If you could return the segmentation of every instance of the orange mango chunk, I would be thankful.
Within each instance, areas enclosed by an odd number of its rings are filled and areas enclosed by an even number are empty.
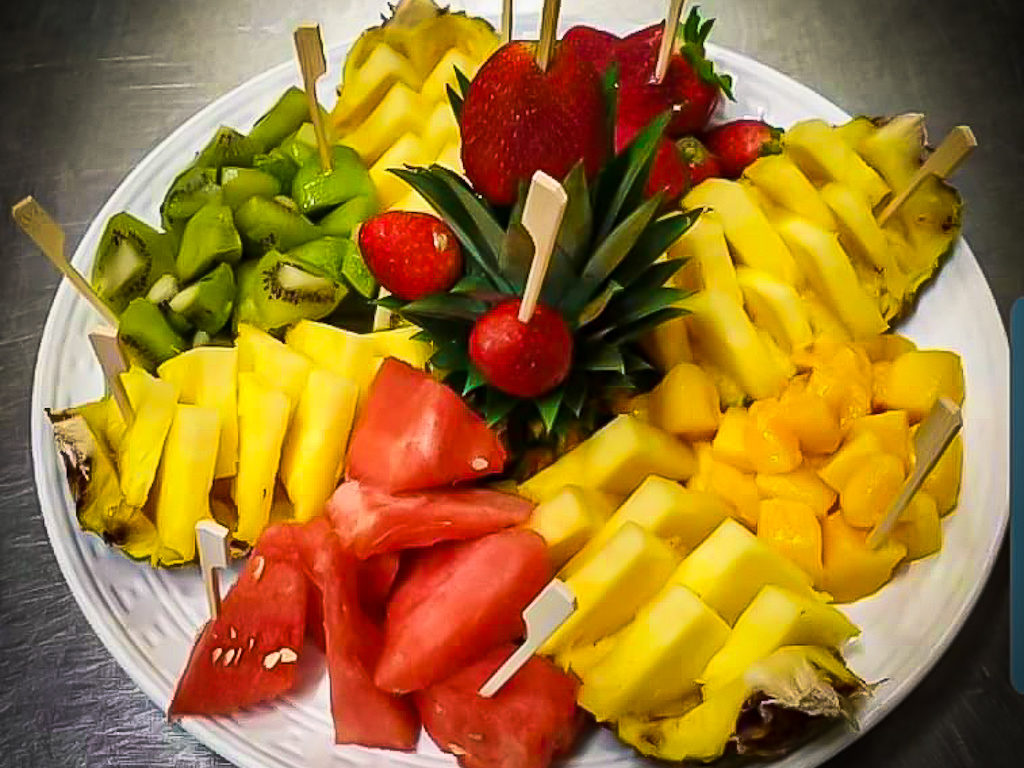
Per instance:
[[[777,474],[791,472],[802,463],[802,455],[798,439],[786,426],[781,417],[782,409],[778,400],[770,398],[753,402],[748,411],[748,419],[745,429],[745,440],[748,454],[753,467],[758,473]]]
[[[905,409],[913,422],[917,422],[927,414],[939,397],[948,397],[959,405],[964,401],[964,377],[960,357],[954,352],[942,350],[909,351],[893,360],[887,375],[887,381],[879,400],[880,405],[887,409]]]
[[[858,469],[876,455],[884,453],[880,442],[874,433],[866,432],[853,439],[844,441],[842,446],[818,471],[819,477],[834,490],[840,493],[848,481]]]
[[[792,472],[784,474],[758,474],[754,480],[762,497],[787,499],[801,502],[809,506],[818,518],[825,517],[836,502],[838,495],[834,490],[824,483],[811,467],[802,466]]]
[[[886,361],[891,362],[904,353],[918,349],[913,341],[899,334],[893,333],[887,333],[864,338],[855,342],[855,346],[863,350],[872,363]]]
[[[801,450],[807,453],[820,454],[832,453],[838,448],[843,436],[837,415],[829,403],[821,394],[808,391],[805,384],[796,379],[781,396],[779,418],[784,427],[797,437]]]
[[[922,489],[935,499],[939,514],[946,515],[955,508],[958,499],[961,482],[963,463],[963,434],[958,434],[947,448],[923,483]]]
[[[821,526],[813,509],[805,503],[787,499],[766,499],[761,502],[756,534],[771,548],[797,565],[812,578],[816,585],[821,584],[823,575]]]
[[[840,493],[840,507],[845,521],[854,527],[870,529],[880,522],[899,493],[904,480],[903,464],[898,457],[883,452],[866,461],[854,472],[843,486]]]
[[[866,544],[867,532],[850,526],[844,520],[842,514],[837,512],[830,515],[822,521],[823,580],[821,585],[839,603],[852,602],[875,592],[891,578],[893,570],[908,553],[904,544],[891,538],[877,550],[869,549]]]
[[[680,363],[672,368],[650,394],[648,405],[651,422],[665,431],[689,440],[709,439],[716,434],[721,416],[719,408],[719,396],[715,384],[704,370],[692,363]]]
[[[754,468],[747,453],[746,444],[746,428],[748,420],[748,413],[745,407],[735,406],[727,409],[720,422],[718,430],[711,444],[712,448],[712,453],[715,459],[729,464],[741,471],[751,473]]]
[[[914,560],[927,556],[940,550],[942,543],[942,527],[936,501],[924,491],[919,491],[913,498],[892,532],[892,538],[904,545],[907,549],[906,560]]]
[[[873,433],[878,439],[884,451],[898,457],[903,463],[905,469],[910,467],[910,428],[907,412],[902,410],[892,410],[859,418],[852,422],[846,438],[853,439],[866,432]]]

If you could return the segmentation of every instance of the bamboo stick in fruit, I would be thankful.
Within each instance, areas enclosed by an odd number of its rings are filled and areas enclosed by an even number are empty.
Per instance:
[[[227,542],[229,530],[212,520],[202,520],[195,525],[196,541],[211,620],[219,619],[221,611],[221,600],[219,570],[228,566],[228,555]]]
[[[300,69],[302,73],[306,95],[309,102],[310,114],[316,137],[322,170],[327,173],[334,168],[322,115],[316,97],[316,81],[327,72],[321,33],[319,25],[301,25],[294,31],[294,38]]]
[[[500,34],[500,40],[503,45],[510,42],[512,38],[513,16],[513,5],[512,0],[503,0],[502,5],[502,12]]]
[[[99,328],[89,333],[89,337],[93,350],[103,372],[105,380],[126,424],[130,424],[134,417],[133,409],[126,390],[120,378],[121,374],[126,372],[128,368],[118,340],[116,331]]]
[[[518,314],[519,322],[529,323],[536,307],[554,248],[556,239],[568,201],[567,193],[560,183],[542,171],[536,171],[524,204],[521,222],[534,243],[534,254]]]
[[[670,60],[674,51],[684,0],[669,0],[664,29],[656,63],[654,78],[657,83],[662,83],[665,78]]]

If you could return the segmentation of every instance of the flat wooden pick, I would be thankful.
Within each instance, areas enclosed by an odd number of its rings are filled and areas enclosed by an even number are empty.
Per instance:
[[[550,62],[557,36],[557,30],[560,11],[560,0],[545,0],[543,6],[540,33],[536,53],[536,62],[541,71],[546,71]]]
[[[502,44],[506,44],[511,41],[512,37],[513,17],[513,5],[512,0],[503,0],[502,10],[501,25],[500,40]]]
[[[576,599],[570,587],[559,579],[553,579],[537,596],[524,611],[523,615],[527,630],[527,635],[524,642],[481,687],[478,692],[481,697],[488,698],[493,696],[526,664],[536,651],[568,618],[576,610]]]
[[[316,90],[317,80],[326,73],[326,62],[320,28],[317,23],[298,26],[293,34],[300,68],[309,105],[310,115],[317,141],[321,164],[324,171],[333,170],[333,164],[322,115],[317,101]]]
[[[568,201],[567,194],[559,182],[542,171],[537,171],[533,176],[524,206],[521,221],[534,243],[534,253],[518,315],[520,322],[528,323],[534,313],[554,248],[558,232]]]
[[[866,541],[869,548],[876,549],[885,541],[908,505],[953,439],[962,427],[962,410],[953,402],[947,398],[940,398],[919,427],[914,439],[915,459],[915,467],[884,517],[869,534]]]
[[[878,217],[879,225],[884,226],[920,185],[931,175],[946,180],[964,162],[977,146],[977,141],[969,126],[958,126],[950,132],[939,146],[926,160],[912,178],[906,188],[894,196]]]
[[[31,195],[12,206],[12,215],[18,225],[36,244],[56,268],[67,278],[82,297],[86,299],[109,325],[116,327],[118,322],[117,316],[99,296],[88,282],[68,261],[65,254],[65,232]]]
[[[665,23],[654,74],[654,81],[660,84],[664,80],[672,54],[675,48],[675,43],[678,32],[679,24],[685,0],[669,0],[666,14]]]
[[[207,596],[211,619],[219,618],[221,607],[219,570],[228,566],[228,529],[212,520],[201,520],[196,525],[196,538],[202,574]]]
[[[134,418],[134,412],[120,375],[128,370],[128,366],[124,356],[115,330],[111,328],[97,328],[90,332],[88,336],[109,388],[126,424],[130,424]]]

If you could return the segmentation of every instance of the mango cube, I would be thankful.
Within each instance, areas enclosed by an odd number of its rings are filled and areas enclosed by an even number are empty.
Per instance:
[[[757,536],[775,551],[800,567],[817,585],[822,581],[822,547],[820,523],[813,509],[803,502],[787,499],[767,499],[762,501],[757,527]]]
[[[548,499],[566,485],[579,485],[622,496],[629,495],[648,475],[655,474],[674,480],[684,480],[696,472],[696,459],[692,449],[671,436],[631,415],[623,414],[614,419],[567,454],[520,485],[519,492],[538,503]]]
[[[554,496],[534,509],[527,526],[542,536],[547,544],[553,568],[557,569],[583,548],[601,528],[614,511],[611,502],[600,492],[576,486],[567,486]]]
[[[630,522],[623,525],[616,534],[566,581],[577,600],[577,609],[541,647],[540,654],[552,655],[577,644],[591,644],[618,630],[632,619],[639,608],[658,592],[668,579],[677,563],[675,554],[665,543],[636,524]]]
[[[934,498],[940,515],[944,515],[953,510],[957,503],[961,481],[963,462],[963,434],[958,434],[952,441],[924,481],[922,489]]]
[[[746,429],[746,448],[755,472],[767,474],[783,474],[794,470],[803,462],[798,439],[788,428],[779,401],[774,399],[766,399],[754,402],[749,408]]]
[[[907,352],[916,350],[916,346],[913,341],[899,334],[893,333],[886,333],[858,340],[855,344],[864,351],[872,363],[885,361],[890,362]]]
[[[873,432],[865,432],[846,442],[818,471],[819,477],[835,491],[841,492],[848,481],[862,466],[867,465],[876,457],[884,453],[881,443]]]
[[[708,464],[706,475],[703,484],[696,490],[705,490],[717,495],[726,501],[734,512],[733,516],[752,530],[756,528],[757,520],[759,514],[760,496],[753,475],[741,472],[731,465],[712,459]]]
[[[823,567],[823,587],[839,603],[851,602],[875,592],[891,578],[893,570],[907,554],[907,546],[891,537],[876,550],[870,549],[866,543],[867,532],[850,526],[844,519],[842,514],[837,512],[830,515],[822,521]]]
[[[712,442],[712,452],[715,459],[729,464],[743,472],[751,473],[755,470],[746,451],[746,427],[748,420],[748,412],[746,408],[741,406],[735,406],[727,409],[721,419],[719,428]]]
[[[847,439],[855,439],[864,432],[871,432],[877,437],[882,448],[885,452],[898,457],[907,469],[910,465],[910,429],[907,411],[897,410],[882,413],[864,416],[856,419],[851,422],[847,435]]]
[[[964,401],[964,377],[960,358],[956,353],[942,350],[918,351],[906,352],[892,362],[886,378],[886,385],[878,401],[884,409],[905,409],[912,421],[917,422],[929,412],[939,397],[947,397],[959,405]]]
[[[941,521],[936,502],[930,495],[920,490],[913,498],[901,516],[900,521],[894,528],[891,537],[902,544],[907,548],[906,560],[914,560],[927,556],[940,550],[942,543],[942,530]]]
[[[639,611],[635,619],[620,632],[612,649],[583,676],[579,697],[580,705],[594,715],[598,721],[610,721],[630,713],[647,713],[697,690],[696,679],[706,664],[725,642],[730,633],[728,624],[684,586],[670,585]]]
[[[709,376],[698,366],[691,363],[681,363],[670,370],[650,394],[649,409],[651,422],[665,431],[688,440],[708,439],[714,435],[718,427],[720,416],[718,391]]]
[[[758,594],[736,622],[723,646],[708,663],[700,677],[707,689],[717,689],[741,676],[751,665],[786,645],[809,645],[838,650],[845,642],[860,632],[839,610],[813,597],[807,597],[773,585],[767,585]]]
[[[841,430],[845,429],[852,420],[868,414],[872,408],[872,366],[864,352],[850,345],[844,344],[823,355],[814,365],[806,386],[808,392],[822,396],[830,405],[838,417]]]
[[[735,521],[726,520],[692,552],[683,561],[670,579],[670,583],[688,587],[729,623],[733,624],[757,593],[767,584],[776,584],[808,597],[814,598],[810,577],[798,567],[772,550],[752,533]]]
[[[840,493],[840,507],[845,521],[853,527],[871,529],[883,519],[890,506],[899,494],[904,480],[903,464],[898,458],[890,454],[882,453],[861,465],[844,484]]]
[[[756,487],[762,497],[792,500],[805,504],[811,508],[817,518],[824,518],[832,508],[838,497],[836,492],[822,481],[814,469],[808,466],[802,466],[792,472],[784,474],[758,474],[755,479]]]

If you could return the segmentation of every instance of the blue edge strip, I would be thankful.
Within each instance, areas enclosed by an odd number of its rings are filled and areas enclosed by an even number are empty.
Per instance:
[[[1024,298],[1016,300],[1011,313],[1011,465],[1010,470],[1011,498],[1010,627],[1010,663],[1012,684],[1018,692],[1024,694],[1024,396],[1021,392],[1024,388]]]

